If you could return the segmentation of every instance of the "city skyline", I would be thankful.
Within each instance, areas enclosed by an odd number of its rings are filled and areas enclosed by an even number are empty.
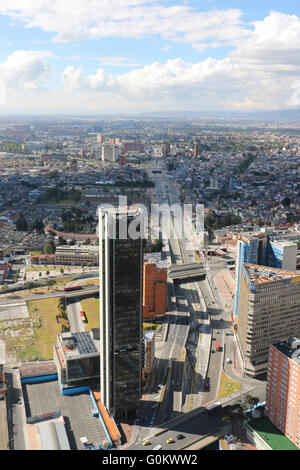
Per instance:
[[[295,1],[287,1],[284,6],[276,2],[243,2],[242,6],[233,0],[220,3],[213,1],[164,1],[129,0],[106,2],[96,0],[88,3],[77,0],[75,7],[69,1],[15,2],[2,1],[0,8],[1,44],[0,65],[1,79],[0,114],[13,113],[65,113],[100,114],[171,111],[252,111],[288,109],[297,110],[300,104],[299,46],[300,32],[300,9]]]

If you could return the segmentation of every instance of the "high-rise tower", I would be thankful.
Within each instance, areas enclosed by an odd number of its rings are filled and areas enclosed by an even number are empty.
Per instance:
[[[268,267],[243,263],[241,271],[241,277],[239,289],[239,314],[237,334],[243,361],[244,373],[253,377],[261,375],[267,371],[268,351],[271,343],[285,340],[291,337],[299,337],[300,333],[300,276],[295,273]]]
[[[142,211],[138,209],[100,207],[98,211],[99,221],[99,294],[100,306],[100,386],[101,400],[111,415],[121,417],[136,413],[141,393],[142,339],[143,245],[143,240],[141,236],[137,237],[131,235],[130,230],[139,232],[138,227],[142,227]]]

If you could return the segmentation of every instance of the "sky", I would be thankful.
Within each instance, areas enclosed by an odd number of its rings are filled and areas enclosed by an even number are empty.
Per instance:
[[[164,111],[248,111],[300,109],[300,2],[296,0],[250,0],[1,0],[0,5],[0,114],[15,113],[38,114],[92,114],[140,113]]]

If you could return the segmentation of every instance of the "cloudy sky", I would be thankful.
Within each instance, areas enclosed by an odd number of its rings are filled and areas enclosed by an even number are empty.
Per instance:
[[[96,114],[183,110],[189,111],[300,109],[300,2],[296,0],[218,0],[0,0],[0,113],[67,113]]]

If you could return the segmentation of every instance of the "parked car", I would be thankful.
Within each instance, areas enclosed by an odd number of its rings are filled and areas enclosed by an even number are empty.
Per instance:
[[[173,443],[176,441],[171,437],[166,441],[167,443],[168,444]]]

